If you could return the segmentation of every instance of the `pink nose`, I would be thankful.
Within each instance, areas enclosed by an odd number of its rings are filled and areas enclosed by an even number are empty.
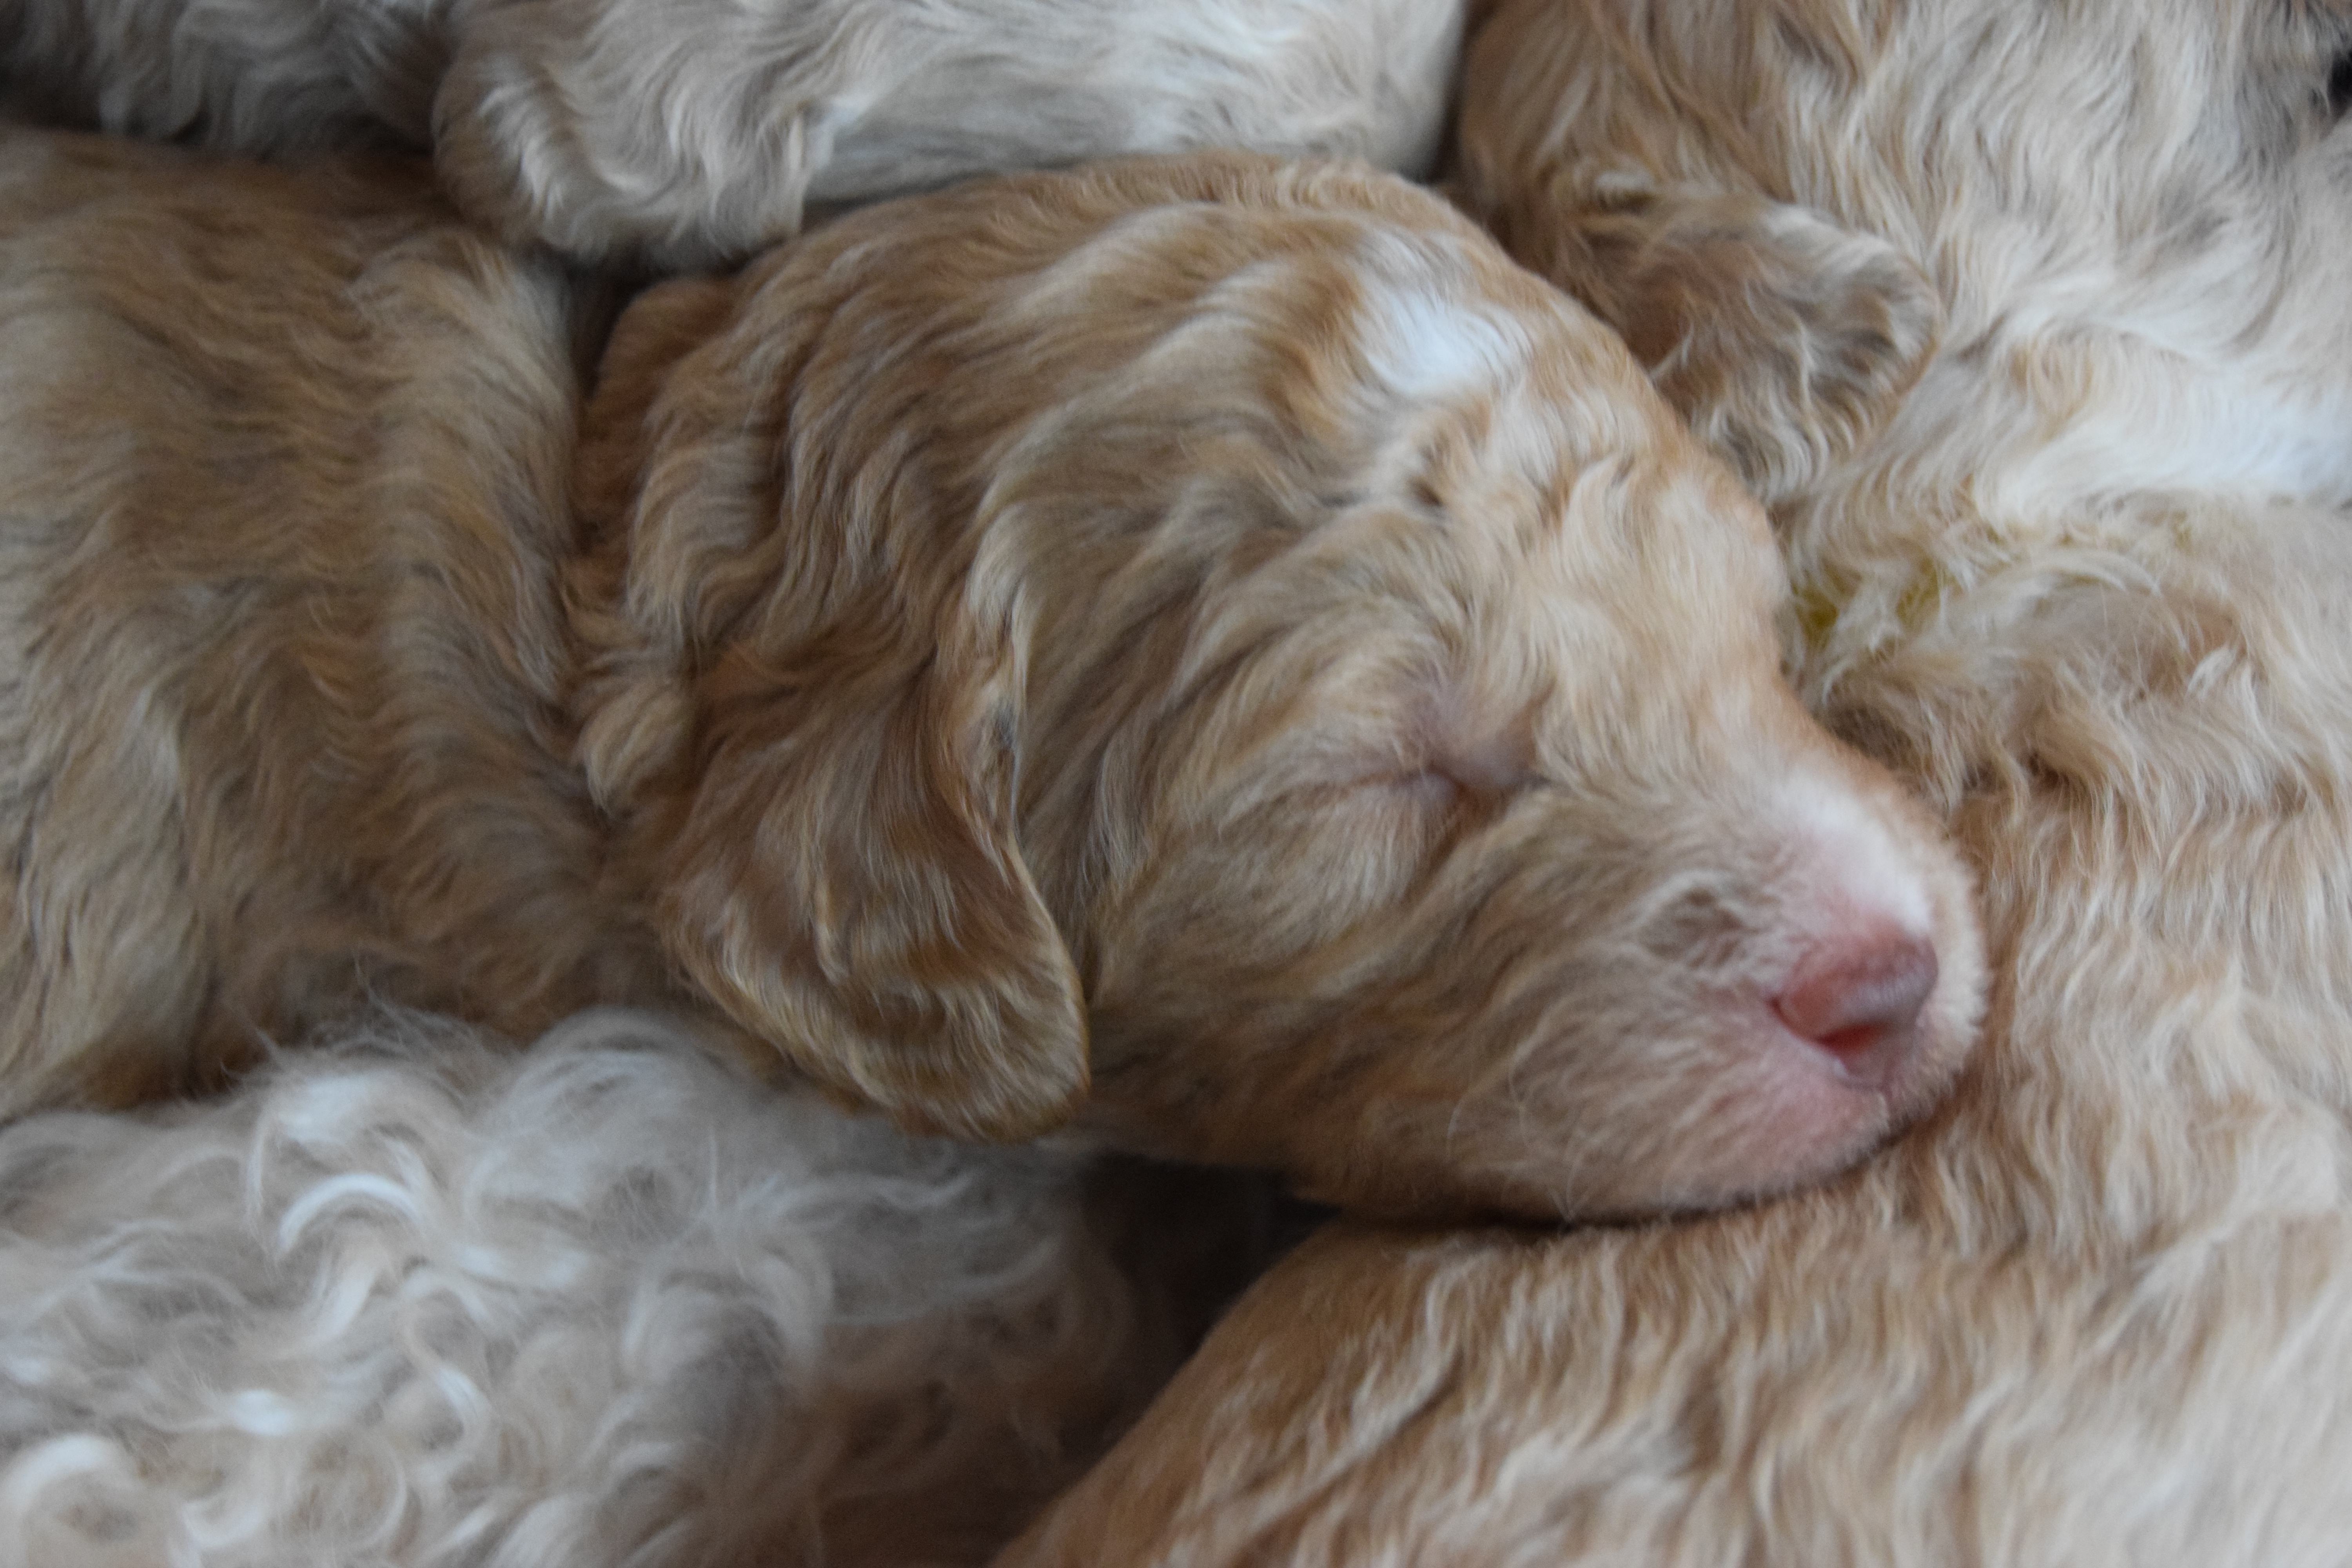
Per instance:
[[[1895,935],[1861,944],[1818,952],[1802,963],[1772,1006],[1789,1029],[1829,1053],[1850,1077],[1874,1087],[1885,1083],[1911,1047],[1921,1011],[1936,986],[1939,968],[1934,946],[1924,939]]]

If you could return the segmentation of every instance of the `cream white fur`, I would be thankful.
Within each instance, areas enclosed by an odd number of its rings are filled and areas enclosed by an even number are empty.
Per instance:
[[[1436,154],[1462,27],[1459,0],[18,0],[0,21],[0,88],[37,112],[104,129],[270,155],[387,140],[436,147],[446,182],[471,215],[516,240],[547,242],[577,257],[688,268],[739,257],[797,232],[807,203],[858,203],[982,172],[1066,164],[1091,157],[1226,146],[1362,157],[1402,172],[1426,173]]]
[[[583,1014],[516,1056],[450,1023],[392,1015],[278,1066],[226,1100],[142,1117],[50,1114],[0,1129],[0,1562],[16,1568],[127,1568],[131,1564],[604,1564],[975,1562],[1090,1452],[1178,1353],[1161,1305],[1139,1301],[1078,1158],[920,1141],[749,1081],[656,1014]]]
[[[671,267],[742,253],[795,231],[804,202],[855,203],[985,171],[1059,165],[1092,157],[1222,146],[1356,155],[1405,172],[1425,172],[1434,158],[1461,29],[1459,4],[1417,0],[957,0],[919,5],[889,0],[670,0],[660,6],[615,5],[613,0],[504,0],[467,27],[436,108],[437,159],[459,202],[511,235],[541,237],[583,256],[628,250]]]
[[[1508,322],[1433,296],[1414,281],[1397,285],[1367,282],[1360,332],[1367,344],[1370,371],[1390,391],[1406,401],[1426,403],[1453,396],[1473,387],[1511,380],[1524,372],[1534,345]]]

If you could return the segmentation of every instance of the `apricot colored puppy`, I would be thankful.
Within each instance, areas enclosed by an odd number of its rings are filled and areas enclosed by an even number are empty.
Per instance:
[[[612,336],[579,455],[580,538],[562,510],[572,421],[566,298],[552,275],[449,229],[425,196],[313,184],[61,139],[18,148],[0,258],[0,352],[23,369],[0,418],[0,507],[9,542],[6,829],[20,847],[5,919],[10,1105],[184,1085],[376,991],[526,1031],[589,1000],[679,997],[715,1005],[754,1048],[918,1128],[1016,1137],[1069,1119],[1141,1150],[1279,1167],[1318,1193],[1375,1206],[1611,1214],[1716,1203],[1826,1174],[1873,1144],[1948,1082],[1972,1031],[1980,967],[1961,872],[1895,784],[1809,721],[1780,679],[1773,623],[1782,581],[1760,514],[1659,405],[1613,337],[1426,194],[1364,169],[1223,156],[989,182],[855,215],[730,278],[665,283],[634,302]]]

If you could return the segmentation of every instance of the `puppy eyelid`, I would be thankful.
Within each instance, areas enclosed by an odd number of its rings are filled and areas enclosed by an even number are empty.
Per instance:
[[[1465,796],[1497,801],[1517,795],[1541,785],[1544,780],[1517,768],[1506,773],[1468,769],[1434,759],[1417,769],[1402,771],[1381,781],[1392,787],[1428,792],[1433,797],[1452,798]]]

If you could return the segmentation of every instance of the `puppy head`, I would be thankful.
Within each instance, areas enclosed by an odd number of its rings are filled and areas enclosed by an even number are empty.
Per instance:
[[[1885,443],[1916,466],[1927,446],[1966,447],[1971,476],[2006,442],[2042,453],[2030,479],[2043,500],[2113,478],[2334,500],[2352,493],[2352,447],[2340,439],[2352,398],[2352,138],[2339,125],[2352,93],[2352,23],[2340,5],[2094,3],[2015,7],[1832,0],[1654,6],[1634,0],[1503,0],[1469,52],[1461,143],[1466,195],[1527,261],[1577,292],[1628,336],[1670,401],[1770,500],[1799,492],[1882,430],[1932,360],[1939,374],[1931,407]]]
[[[1470,1205],[1593,1215],[1711,1204],[1828,1174],[1939,1091],[1972,1036],[1982,965],[1963,875],[1893,782],[1822,734],[1780,681],[1773,625],[1784,582],[1759,510],[1660,407],[1619,345],[1589,317],[1433,219],[1400,234],[1387,213],[1230,274],[1181,328],[1059,413],[1052,444],[998,470],[1051,574],[1082,584],[1042,595],[1025,765],[1024,837],[1086,976],[1094,1035],[1093,1124],[1160,1152],[1276,1165],[1322,1196],[1394,1210]],[[1132,510],[1139,485],[1160,496],[1148,521]]]
[[[857,215],[732,283],[656,294],[624,322],[599,418],[651,437],[617,461],[600,584],[602,661],[586,725],[591,775],[639,825],[637,841],[679,963],[740,1020],[828,1079],[919,1123],[1005,1133],[1041,1124],[1076,1100],[1092,1026],[1095,1127],[1148,1151],[1282,1167],[1325,1195],[1399,1208],[1495,1205],[1552,1215],[1713,1203],[1828,1173],[1922,1104],[1952,1072],[1972,1027],[1979,965],[1962,873],[1893,784],[1809,722],[1778,678],[1773,624],[1782,580],[1759,510],[1676,426],[1610,334],[1422,192],[1360,171],[1228,158],[1134,163],[967,188]],[[639,343],[664,335],[695,347],[641,377]]]

